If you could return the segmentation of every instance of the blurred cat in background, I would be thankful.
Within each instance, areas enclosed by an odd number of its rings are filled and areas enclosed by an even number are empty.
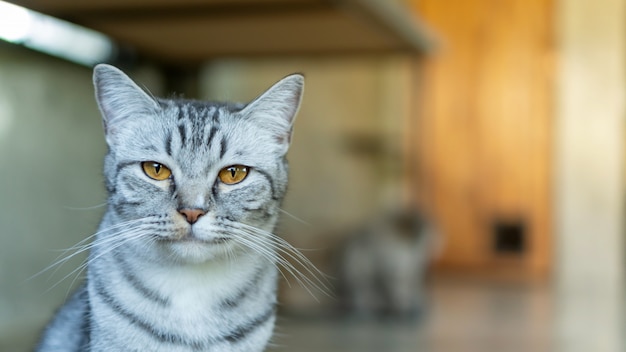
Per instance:
[[[340,249],[338,259],[338,281],[339,297],[343,310],[351,316],[369,318],[384,318],[417,320],[425,309],[424,285],[428,268],[434,253],[435,230],[422,214],[415,210],[399,209],[384,213],[366,224],[350,236]]]

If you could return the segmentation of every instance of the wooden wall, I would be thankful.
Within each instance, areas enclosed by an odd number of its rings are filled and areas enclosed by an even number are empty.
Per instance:
[[[416,12],[433,31],[439,42],[438,50],[424,60],[424,70],[421,82],[420,121],[416,137],[421,188],[420,196],[439,223],[445,246],[437,266],[455,270],[490,271],[512,268],[513,272],[544,275],[549,273],[552,258],[551,237],[551,167],[553,110],[553,0],[413,0]],[[506,224],[519,223],[524,225],[524,250],[522,254],[494,251],[494,224],[499,221]]]

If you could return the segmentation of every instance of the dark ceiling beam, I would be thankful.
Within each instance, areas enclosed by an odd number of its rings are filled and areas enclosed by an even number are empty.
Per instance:
[[[188,4],[179,5],[174,2],[170,5],[147,8],[143,7],[130,7],[66,10],[55,12],[54,16],[74,22],[87,22],[91,20],[104,21],[126,21],[130,20],[139,22],[146,21],[156,21],[161,20],[170,21],[187,18],[191,19],[204,18],[208,20],[212,18],[237,17],[259,17],[267,15],[274,15],[287,16],[300,13],[313,13],[319,11],[330,11],[334,8],[326,3],[304,3],[296,2],[289,4],[266,4],[256,3],[243,6],[239,3],[214,5],[208,4]]]

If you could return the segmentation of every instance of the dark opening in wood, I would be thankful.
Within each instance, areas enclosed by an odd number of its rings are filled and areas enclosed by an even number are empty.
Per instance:
[[[495,252],[499,254],[524,254],[527,248],[527,237],[526,224],[521,220],[503,220],[499,219],[494,222],[493,229],[494,241],[493,243]]]

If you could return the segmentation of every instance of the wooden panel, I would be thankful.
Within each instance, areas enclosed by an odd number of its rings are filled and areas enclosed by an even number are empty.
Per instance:
[[[483,270],[506,266],[524,272],[547,274],[551,260],[550,177],[552,109],[552,0],[486,0],[466,1],[414,0],[414,5],[426,23],[437,32],[442,44],[437,53],[425,61],[419,150],[425,201],[437,218],[445,237],[446,247],[439,266],[458,269]],[[521,256],[496,254],[494,250],[494,221],[525,223],[526,253]]]

